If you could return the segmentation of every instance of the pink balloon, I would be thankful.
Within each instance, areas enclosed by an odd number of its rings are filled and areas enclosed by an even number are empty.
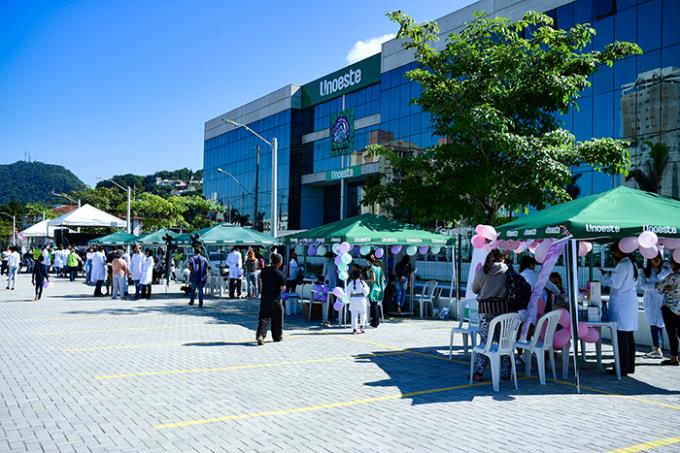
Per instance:
[[[496,231],[492,226],[480,224],[475,229],[476,233],[491,241],[495,241],[499,235]]]
[[[341,298],[344,296],[344,292],[343,288],[339,287],[335,287],[332,292],[337,298]]]
[[[661,240],[664,247],[664,248],[672,250],[679,248],[680,248],[680,239],[672,238],[665,238]]]
[[[558,324],[563,327],[567,329],[570,327],[571,323],[570,313],[567,310],[563,309],[559,309],[561,312],[560,318]]]
[[[588,327],[584,335],[579,334],[580,338],[584,341],[588,343],[595,343],[599,340],[600,336],[598,330],[594,328]]]
[[[680,264],[680,248],[678,248],[674,250],[672,257],[675,262]]]
[[[540,245],[541,241],[527,241],[527,246],[530,252],[534,253],[538,246]]]
[[[635,251],[639,246],[638,238],[634,237],[627,237],[621,239],[618,244],[620,250],[625,253],[631,253]]]
[[[345,241],[340,244],[340,255],[346,253],[348,253],[351,247],[349,243]]]
[[[579,241],[579,246],[578,255],[582,257],[586,256],[592,249],[592,245],[590,242],[582,241],[580,243]]]
[[[647,247],[642,247],[640,248],[640,252],[644,257],[648,259],[652,259],[656,257],[658,254],[658,250],[656,246],[651,246],[653,247],[645,248]]]
[[[559,350],[563,349],[569,342],[571,338],[571,335],[569,329],[565,328],[558,331],[554,334],[553,341],[553,347]]]
[[[423,255],[428,253],[429,249],[429,246],[425,245],[426,246],[421,246],[418,248],[418,252]]]
[[[402,246],[400,245],[395,245],[391,247],[391,253],[396,255],[397,254],[402,250]]]
[[[384,250],[381,248],[379,247],[375,249],[374,254],[376,258],[381,259],[384,255]]]
[[[517,243],[517,247],[514,249],[515,253],[519,254],[527,249],[529,245],[529,242],[527,241],[518,241]]]
[[[341,256],[343,255],[339,255],[337,256],[336,257],[334,261],[337,267],[338,266],[342,263],[342,261]]]
[[[342,301],[338,300],[334,303],[333,307],[335,311],[340,312],[342,309],[344,305],[344,304]]]
[[[493,241],[489,243],[489,247],[492,249],[498,248],[500,243],[499,242],[498,240],[493,240]]]
[[[544,262],[547,254],[552,244],[553,240],[545,240],[539,244],[536,248],[534,252],[535,258],[537,262],[542,263]]]
[[[638,237],[638,242],[640,246],[644,248],[650,248],[654,246],[658,243],[658,239],[657,235],[653,232],[649,231],[643,231]]]
[[[578,322],[577,327],[577,329],[579,337],[584,337],[589,327],[583,322]]]
[[[479,235],[476,235],[472,237],[471,242],[473,246],[473,247],[478,249],[483,248],[486,244],[486,240],[483,236]]]

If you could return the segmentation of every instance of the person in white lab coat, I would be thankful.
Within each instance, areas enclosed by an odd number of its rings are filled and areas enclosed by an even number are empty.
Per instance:
[[[154,261],[153,254],[153,250],[149,248],[145,250],[145,255],[142,260],[141,267],[140,283],[141,289],[141,298],[150,299],[151,295],[151,288],[153,280]]]
[[[140,283],[142,272],[142,262],[144,258],[139,245],[135,245],[133,249],[133,253],[130,258],[129,271],[131,279],[135,287],[135,291],[134,298],[136,301],[140,296],[140,290],[141,288]]]
[[[602,271],[602,286],[608,286],[610,290],[609,308],[610,318],[617,323],[618,345],[622,375],[633,374],[635,370],[635,344],[634,333],[638,327],[638,305],[637,290],[638,270],[630,256],[619,249],[618,243],[614,243],[611,247],[612,254],[617,263],[612,273]],[[608,373],[614,373],[614,370],[609,370]]]
[[[532,302],[531,299],[526,309],[520,310],[519,313],[522,320],[521,337],[522,340],[526,340],[529,334],[533,333],[532,326],[535,326],[537,319],[537,300]],[[537,262],[534,257],[528,255],[524,255],[521,260],[520,264],[519,273],[531,287],[532,291],[533,290],[537,280],[537,276],[535,269]]]
[[[652,351],[644,356],[648,358],[663,358],[661,347],[663,336],[664,323],[662,315],[661,308],[664,302],[664,295],[656,289],[656,284],[664,278],[671,272],[670,268],[665,265],[661,252],[654,258],[648,260],[640,278],[640,288],[644,290],[643,302],[646,316],[651,332],[653,346]]]
[[[229,298],[234,298],[235,293],[239,299],[241,295],[242,266],[243,266],[241,253],[236,246],[234,247],[229,255],[228,255],[226,264],[229,266]]]
[[[352,334],[364,333],[365,329],[368,301],[367,297],[370,291],[368,286],[361,278],[361,270],[358,266],[354,266],[351,271],[350,279],[347,283],[346,291],[350,301],[349,306],[351,313]],[[358,326],[359,332],[357,330]]]
[[[101,290],[103,284],[107,277],[106,258],[103,247],[99,246],[92,256],[92,260],[91,264],[92,268],[91,273],[91,281],[95,282],[94,297],[103,297]]]

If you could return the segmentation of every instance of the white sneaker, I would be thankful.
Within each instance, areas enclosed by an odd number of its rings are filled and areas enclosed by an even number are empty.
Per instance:
[[[662,353],[659,349],[655,349],[648,353],[643,357],[648,358],[658,359],[663,358],[663,354]]]

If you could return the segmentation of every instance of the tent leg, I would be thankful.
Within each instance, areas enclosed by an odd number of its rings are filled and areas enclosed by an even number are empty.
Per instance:
[[[454,285],[456,281],[456,259],[455,246],[451,245],[451,253],[452,273],[450,285],[449,302],[449,316],[453,315],[452,314],[452,303],[455,299],[456,306],[458,306],[458,298],[454,299]],[[460,310],[458,308],[457,312]],[[457,318],[460,319],[460,316]]]
[[[578,340],[578,293],[579,289],[578,284],[577,264],[578,248],[576,240],[570,239],[567,250],[567,275],[569,291],[569,300],[571,319],[571,335],[573,346],[573,361],[577,393],[581,394],[580,382],[580,378],[577,361],[579,341]]]

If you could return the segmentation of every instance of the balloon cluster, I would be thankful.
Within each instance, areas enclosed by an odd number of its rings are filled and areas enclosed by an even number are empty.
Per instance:
[[[344,281],[348,280],[349,276],[348,271],[349,265],[352,261],[352,255],[349,253],[351,249],[351,245],[347,242],[343,242],[340,244],[334,244],[332,247],[333,252],[337,255],[335,259],[335,263],[338,268],[338,275],[340,279]]]
[[[553,348],[561,350],[571,341],[571,320],[570,313],[564,309],[559,309],[561,313],[558,324],[564,328],[555,333],[553,339]],[[596,343],[599,339],[599,331],[582,322],[578,322],[577,329],[579,339],[588,343]]]
[[[492,248],[498,247],[499,243],[497,239],[498,238],[498,234],[493,226],[480,224],[475,229],[477,234],[473,236],[471,240],[473,247],[480,249],[488,245]],[[487,240],[489,241],[487,244]]]
[[[332,292],[336,297],[336,301],[333,306],[334,310],[340,312],[345,304],[349,304],[349,296],[345,292],[343,288],[339,287],[335,287]]]
[[[651,231],[645,231],[636,237],[626,237],[620,240],[618,244],[619,249],[625,253],[631,253],[639,249],[641,255],[648,259],[651,259],[657,256],[661,247],[665,249],[673,250],[673,258],[676,262],[680,262],[680,239],[669,238],[659,239],[657,235]]]

